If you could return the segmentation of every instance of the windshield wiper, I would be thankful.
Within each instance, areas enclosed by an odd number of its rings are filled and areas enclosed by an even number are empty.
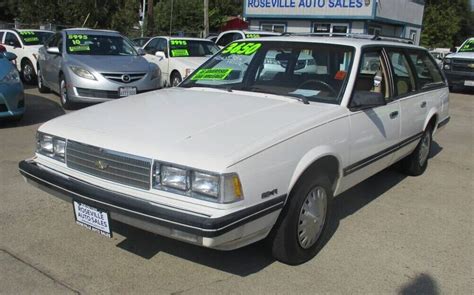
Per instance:
[[[268,90],[263,88],[253,86],[246,89],[245,90],[258,92],[261,93],[266,93],[270,94],[277,95],[287,96],[295,98],[299,101],[303,102],[305,104],[309,104],[307,97],[297,94],[283,94],[271,91]]]

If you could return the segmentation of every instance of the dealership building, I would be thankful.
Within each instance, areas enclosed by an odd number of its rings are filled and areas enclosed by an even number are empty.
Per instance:
[[[351,33],[374,34],[412,39],[415,43],[419,44],[424,8],[424,0],[244,0],[244,17],[249,23],[249,28],[253,30],[262,30],[284,32],[307,33]]]

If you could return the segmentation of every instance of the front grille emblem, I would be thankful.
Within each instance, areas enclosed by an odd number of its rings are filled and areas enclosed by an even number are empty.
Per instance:
[[[131,82],[130,81],[130,75],[126,74],[125,74],[121,76],[121,80],[125,83]]]
[[[106,170],[109,166],[110,165],[106,162],[102,160],[97,160],[96,162],[95,160],[95,165],[98,169],[102,170]]]

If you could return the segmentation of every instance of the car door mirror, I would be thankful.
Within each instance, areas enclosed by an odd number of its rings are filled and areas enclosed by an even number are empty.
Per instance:
[[[361,110],[365,109],[379,106],[386,105],[386,102],[383,94],[378,92],[364,91],[355,91],[352,98],[350,106],[351,111]]]
[[[155,54],[155,56],[159,57],[161,59],[159,60],[164,59],[166,58],[166,55],[164,51],[156,51]]]
[[[142,56],[146,54],[145,50],[141,48],[136,48],[138,55]]]
[[[47,49],[47,53],[56,55],[60,55],[60,51],[58,47],[50,47],[48,48]]]
[[[18,56],[13,53],[9,52],[3,52],[4,56],[10,61],[12,61],[16,59],[17,57]]]

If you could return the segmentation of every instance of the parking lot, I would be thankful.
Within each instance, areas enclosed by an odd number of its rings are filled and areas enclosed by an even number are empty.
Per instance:
[[[207,294],[292,293],[297,294],[334,293],[471,294],[474,289],[473,189],[474,147],[474,92],[450,94],[451,122],[436,138],[428,168],[425,174],[419,177],[406,177],[394,168],[387,169],[336,198],[338,222],[331,230],[331,238],[319,254],[308,263],[298,266],[288,266],[273,260],[262,242],[236,251],[222,252],[201,248],[164,238],[123,225],[116,225],[113,239],[108,239],[75,225],[72,205],[53,198],[29,185],[25,184],[17,169],[18,162],[32,155],[35,147],[35,131],[41,123],[63,114],[57,95],[40,95],[35,88],[31,87],[25,91],[27,111],[20,124],[0,122],[0,293],[8,294],[31,293],[47,294],[82,293],[140,293]]]

